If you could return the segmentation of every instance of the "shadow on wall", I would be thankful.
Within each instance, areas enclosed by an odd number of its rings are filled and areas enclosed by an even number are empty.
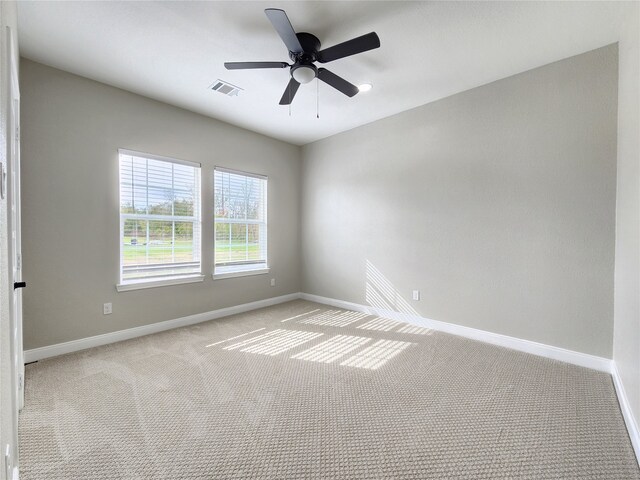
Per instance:
[[[365,299],[368,304],[375,308],[394,311],[411,315],[420,316],[418,312],[400,295],[392,283],[368,260],[366,260],[366,274]]]

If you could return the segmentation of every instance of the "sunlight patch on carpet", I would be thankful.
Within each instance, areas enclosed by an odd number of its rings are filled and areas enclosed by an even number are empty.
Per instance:
[[[425,327],[421,327],[413,325],[406,325],[397,330],[398,333],[403,333],[419,335],[432,335],[434,331],[431,329]]]
[[[390,331],[399,325],[404,323],[399,321],[379,317],[371,320],[363,324],[355,327],[359,329],[381,331]]]
[[[335,311],[331,310],[306,319],[300,320],[296,323],[303,324],[308,324],[338,327],[344,327],[361,320],[369,316],[368,314],[350,311]]]
[[[379,368],[411,345],[413,343],[400,341],[384,340],[380,340],[342,362],[340,365],[375,370]]]
[[[237,343],[223,348],[225,350],[234,350],[238,349],[243,352],[273,356],[303,344],[323,335],[322,333],[295,331],[278,329]]]
[[[369,338],[343,335],[337,335],[309,349],[294,355],[291,358],[315,362],[326,363],[330,363],[341,358],[347,354],[368,343],[373,339]]]

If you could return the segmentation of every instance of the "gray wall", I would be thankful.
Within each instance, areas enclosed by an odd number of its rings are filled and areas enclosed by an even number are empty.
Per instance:
[[[23,238],[25,277],[30,285],[25,300],[25,349],[29,349],[299,291],[383,307],[606,357],[612,356],[616,151],[617,46],[609,46],[444,99],[300,148],[26,60],[22,62]],[[270,175],[270,259],[273,275],[223,280],[145,290],[117,293],[114,288],[118,275],[117,153],[119,146],[203,163],[203,246],[212,244],[211,169],[217,164]],[[212,253],[203,249],[204,273],[211,273]],[[114,314],[102,316],[102,302],[113,301]],[[421,290],[421,301],[410,300],[413,288]],[[269,278],[278,278],[278,287],[269,287]]]
[[[613,45],[558,62],[426,105],[303,147],[302,256],[303,292],[377,306],[610,358],[612,354],[615,197],[616,177],[617,47]],[[421,290],[421,301],[411,301],[412,288]]]
[[[24,299],[24,332],[25,350],[208,311],[299,291],[300,282],[299,255],[299,148],[208,118],[36,63],[24,59],[21,64],[22,124],[23,237],[24,277],[29,284]],[[119,264],[118,165],[117,151],[120,147],[202,163],[203,203],[203,272],[208,276],[200,283],[116,293]],[[221,280],[211,280],[213,231],[212,178],[214,165],[219,165],[269,175],[269,260],[272,274]],[[106,302],[113,302],[113,315],[103,316],[101,305]],[[277,278],[277,287],[270,287],[269,279]]]
[[[639,137],[640,127],[640,5],[635,3],[630,6],[619,44],[620,53],[619,62],[618,164],[615,275],[614,359],[638,427],[640,419],[640,141]],[[636,444],[636,450],[640,455],[640,444]]]

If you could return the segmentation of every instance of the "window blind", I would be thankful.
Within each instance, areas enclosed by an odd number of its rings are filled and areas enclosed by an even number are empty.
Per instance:
[[[267,177],[255,174],[242,172],[216,167],[214,171],[214,220],[215,236],[214,255],[215,261],[214,274],[248,271],[267,267]]]
[[[120,242],[121,248],[120,283],[176,278],[201,273],[200,171],[199,164],[123,150],[119,150],[120,178]]]

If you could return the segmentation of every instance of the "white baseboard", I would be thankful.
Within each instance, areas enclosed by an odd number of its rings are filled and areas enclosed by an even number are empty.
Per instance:
[[[175,319],[108,333],[71,341],[24,351],[24,359],[26,363],[74,352],[97,346],[113,343],[180,327],[191,325],[257,309],[301,298],[300,292],[281,296],[201,313]]]
[[[420,316],[393,311],[310,294],[302,293],[301,298],[319,303],[393,319],[471,339],[528,353],[612,374],[611,367],[612,361],[609,359],[526,340],[435,320],[425,318]]]
[[[611,360],[604,358],[508,336],[430,319],[418,316],[305,293],[294,293],[285,295],[165,321],[71,341],[24,351],[25,364],[31,362],[93,347],[138,337],[171,329],[195,324],[257,309],[301,298],[314,302],[402,321],[412,324],[508,348],[613,374]]]
[[[625,422],[630,439],[632,444],[639,464],[640,464],[640,430],[628,400],[624,386],[618,372],[615,362],[612,362],[612,376],[619,403]]]

